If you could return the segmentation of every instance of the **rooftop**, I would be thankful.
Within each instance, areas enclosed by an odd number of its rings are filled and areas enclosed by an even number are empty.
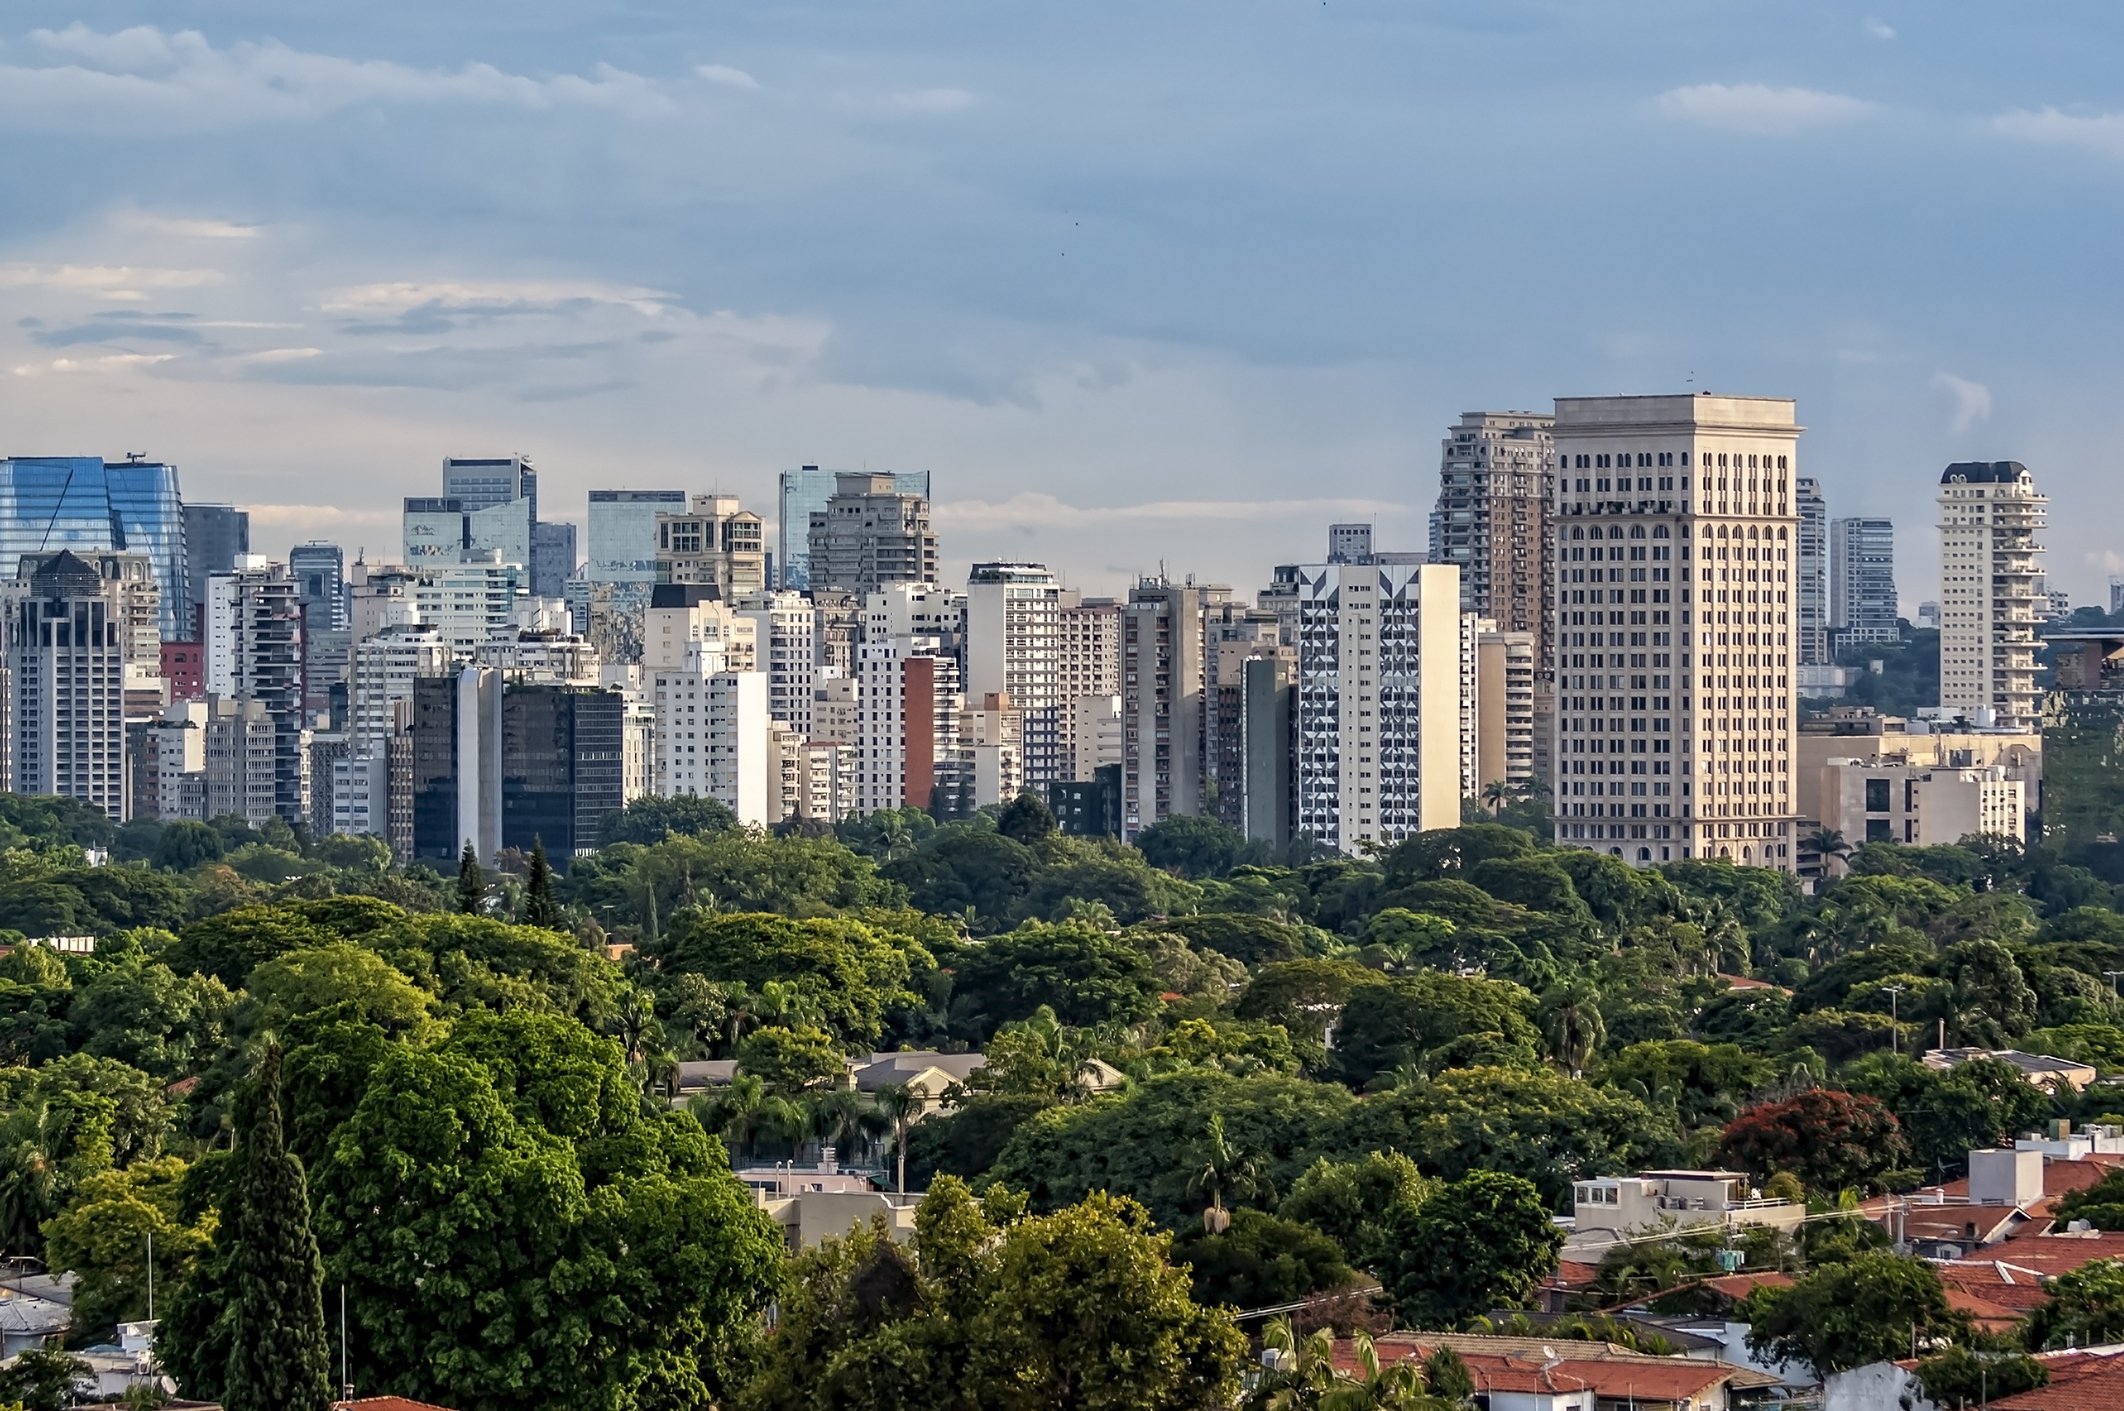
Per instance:
[[[1997,461],[1993,462],[1971,461],[1950,464],[1942,474],[1940,483],[2011,483],[2031,477],[2026,467],[2017,461]]]

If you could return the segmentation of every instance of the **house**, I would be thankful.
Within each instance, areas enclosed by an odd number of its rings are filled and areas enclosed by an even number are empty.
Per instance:
[[[69,1305],[33,1295],[17,1293],[10,1289],[0,1289],[0,1358],[12,1357],[20,1352],[42,1348],[65,1333],[71,1327],[71,1309]]]
[[[2123,1144],[2095,1128],[2080,1133],[2018,1139],[2014,1148],[1978,1150],[1968,1153],[1969,1175],[1910,1193],[1870,1198],[1859,1207],[1868,1218],[1881,1226],[1900,1249],[1936,1260],[1961,1260],[2018,1238],[2048,1231],[2058,1204],[2068,1194],[2091,1187],[2124,1163],[2124,1153],[2097,1148]]]
[[[986,1063],[984,1054],[912,1050],[873,1053],[849,1060],[845,1086],[870,1095],[891,1086],[907,1086],[920,1100],[918,1116],[929,1116],[949,1105],[945,1094],[955,1087],[964,1087]],[[729,1085],[740,1071],[735,1059],[681,1061],[677,1066],[677,1102]],[[1094,1093],[1116,1090],[1127,1081],[1121,1071],[1098,1059],[1087,1060],[1085,1080]]]
[[[1451,1348],[1467,1366],[1480,1404],[1492,1411],[1735,1411],[1763,1400],[1779,1383],[1776,1377],[1719,1361],[1648,1355],[1608,1343],[1466,1334],[1394,1332],[1374,1340],[1383,1366],[1410,1359],[1422,1360],[1441,1347]],[[1353,1344],[1337,1343],[1336,1365],[1352,1370],[1357,1366]]]
[[[2108,1411],[2124,1393],[2124,1344],[2034,1353],[2049,1374],[2049,1384],[2039,1388],[1987,1400],[1990,1411]],[[1874,1364],[1831,1375],[1825,1382],[1821,1411],[1942,1411],[1927,1395],[1915,1371],[1917,1363],[1907,1359]]]
[[[1763,1198],[1749,1188],[1745,1173],[1707,1170],[1659,1170],[1632,1176],[1580,1180],[1573,1185],[1574,1209],[1562,1256],[1597,1263],[1610,1249],[1637,1236],[1671,1231],[1677,1233],[1750,1226],[1768,1226],[1789,1231],[1799,1228],[1806,1215],[1804,1202]]]
[[[2077,1093],[2094,1082],[2098,1075],[2093,1065],[2049,1055],[2032,1054],[2010,1049],[1936,1048],[1924,1052],[1920,1059],[1926,1068],[1944,1072],[1978,1059],[1989,1059],[2006,1063],[2019,1070],[2024,1080],[2032,1086],[2052,1092],[2068,1089]]]

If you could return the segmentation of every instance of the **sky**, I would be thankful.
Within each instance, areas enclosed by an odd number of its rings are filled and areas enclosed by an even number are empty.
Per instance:
[[[1096,593],[1159,570],[1256,590],[1275,564],[1318,558],[1330,520],[1374,520],[1382,547],[1422,548],[1444,430],[1465,409],[1546,408],[1553,396],[1705,390],[1798,398],[1801,470],[1823,480],[1833,514],[1895,518],[1905,610],[1937,594],[1933,488],[1950,460],[2022,459],[2052,499],[2052,585],[2098,601],[2118,556],[2119,227],[2124,217],[2124,7],[2085,0],[1844,4],[1807,0],[866,0],[517,0],[513,3],[11,0],[0,29],[0,454],[144,454],[178,464],[188,498],[249,503],[257,549],[318,537],[395,558],[400,496],[436,492],[444,455],[532,455],[547,518],[580,518],[591,487],[733,490],[771,520],[776,471],[799,464],[931,471],[947,572],[982,558],[1033,558]]]

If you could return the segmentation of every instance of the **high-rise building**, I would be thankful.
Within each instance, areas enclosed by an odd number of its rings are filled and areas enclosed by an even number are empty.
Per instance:
[[[1054,573],[1042,564],[991,562],[972,566],[966,596],[965,692],[970,704],[991,696],[1006,697],[1021,732],[1022,785],[1044,797],[1048,783],[1066,777],[1062,752],[1066,710],[1061,623],[1063,591]]]
[[[1348,853],[1365,844],[1388,845],[1416,832],[1458,824],[1462,791],[1462,619],[1459,574],[1455,566],[1402,564],[1302,565],[1296,677],[1295,815],[1297,833]]]
[[[1536,649],[1533,633],[1496,631],[1486,620],[1478,637],[1477,745],[1478,759],[1473,796],[1480,798],[1492,783],[1500,782],[1515,793],[1527,791],[1537,778],[1534,770]]]
[[[303,609],[305,626],[313,632],[349,626],[346,565],[344,551],[339,545],[322,541],[308,541],[289,550],[288,567],[296,583],[297,599]]]
[[[893,583],[934,583],[938,576],[938,541],[931,524],[930,503],[925,495],[904,490],[894,475],[840,472],[824,509],[811,513],[808,543],[808,584],[813,590],[832,589],[864,596]]]
[[[347,732],[357,751],[367,747],[381,751],[383,743],[394,731],[394,722],[403,704],[412,701],[416,679],[445,675],[451,662],[449,647],[436,626],[414,622],[409,611],[402,622],[390,624],[352,647],[349,671]]]
[[[1248,663],[1258,659],[1285,660],[1295,667],[1295,648],[1282,640],[1283,625],[1277,614],[1230,599],[1205,606],[1203,618],[1204,663],[1203,758],[1206,797],[1213,817],[1242,832],[1248,812]],[[1370,555],[1368,534],[1364,548],[1352,551]]]
[[[7,650],[9,765],[6,787],[14,793],[63,796],[101,809],[114,821],[123,822],[130,816],[124,713],[125,633],[117,586],[71,551],[41,556],[8,595]]]
[[[537,476],[531,461],[525,456],[479,458],[445,457],[442,466],[442,494],[462,500],[467,511],[479,511],[520,500],[529,502],[531,521],[537,522]]]
[[[240,557],[233,571],[209,578],[205,620],[206,684],[209,694],[257,702],[267,711],[275,731],[276,809],[291,824],[305,819],[307,811],[304,727],[305,641],[297,584],[285,564],[271,563],[256,554]]]
[[[281,764],[280,735],[273,712],[264,701],[211,696],[205,701],[204,778],[205,818],[238,817],[256,829],[281,814],[279,805]]]
[[[657,585],[646,615],[642,661],[647,670],[718,670],[751,671],[760,669],[756,621],[705,585]],[[712,660],[696,667],[694,658],[703,653]]]
[[[1120,620],[1120,652],[1122,743],[1122,836],[1128,840],[1167,817],[1204,812],[1205,607],[1229,600],[1229,588],[1160,578],[1141,579],[1132,589]]]
[[[1554,426],[1558,465],[1555,591],[1557,703],[1553,758],[1557,843],[1610,853],[1634,864],[1716,857],[1787,870],[1795,868],[1794,738],[1796,627],[1792,594],[1798,520],[1793,496],[1797,426],[1792,400],[1705,394],[1558,399]]]
[[[1250,839],[1267,843],[1280,857],[1295,839],[1296,661],[1294,652],[1274,657],[1253,657],[1244,661],[1241,691],[1241,741],[1243,756],[1242,818],[1238,828]]]
[[[809,539],[812,515],[824,513],[836,489],[837,471],[812,465],[780,472],[778,520],[777,587],[800,590],[812,588]],[[930,499],[930,473],[922,471],[891,473],[890,477],[899,492]]]
[[[436,627],[457,662],[469,661],[480,645],[513,622],[525,582],[523,566],[490,552],[451,559],[431,559],[420,565],[408,588],[418,621]]]
[[[185,503],[182,508],[188,612],[177,640],[197,641],[201,628],[197,620],[206,598],[206,581],[211,575],[231,570],[238,556],[251,553],[248,511],[228,505]]]
[[[780,822],[776,761],[770,754],[772,723],[768,710],[768,682],[765,672],[721,669],[719,653],[695,648],[684,663],[650,673],[650,688],[656,716],[654,793],[663,796],[691,795],[716,799],[730,809],[740,824],[763,828]]]
[[[816,615],[810,600],[800,593],[779,591],[749,595],[738,603],[739,615],[752,621],[756,660],[768,683],[768,710],[771,717],[794,730],[800,742],[812,738],[814,693],[818,669]]]
[[[2037,724],[2041,698],[2037,683],[2037,629],[2048,612],[2043,593],[2042,546],[2035,538],[2046,522],[2047,497],[2036,492],[2031,472],[2018,461],[1951,463],[1941,477],[1938,499],[1941,542],[1941,704],[1944,709],[1976,717],[1985,712],[2000,729],[2033,729]]]
[[[881,810],[914,807],[948,818],[960,814],[970,784],[959,719],[963,704],[957,663],[934,637],[902,637],[865,640],[858,649],[858,810],[862,816]]]
[[[1850,644],[1897,641],[1900,637],[1899,603],[1894,574],[1894,537],[1892,521],[1880,518],[1849,517],[1830,523],[1829,547],[1831,631],[1833,651]]]
[[[1553,499],[1555,463],[1551,416],[1542,412],[1466,412],[1444,438],[1441,459],[1441,486],[1434,517],[1432,561],[1460,568],[1464,610],[1495,621],[1500,631],[1535,633],[1538,661],[1546,662],[1549,645],[1544,583],[1553,540],[1549,507]]]
[[[114,551],[145,554],[153,565],[161,599],[161,633],[167,641],[189,639],[192,601],[186,568],[185,519],[176,467],[132,458],[114,464],[97,457],[0,457],[0,579],[15,580],[22,555],[49,550]]]
[[[458,497],[406,497],[402,513],[403,547],[406,562],[419,569],[492,556],[502,564],[518,567],[528,588],[533,565],[533,538],[532,501],[522,499],[476,508]]]
[[[764,527],[758,515],[742,507],[737,497],[723,494],[694,495],[686,507],[656,514],[655,583],[709,587],[728,602],[767,589]]]
[[[593,583],[653,584],[657,578],[658,519],[662,515],[684,515],[689,498],[683,490],[591,490],[588,495],[587,544],[584,578]]]
[[[510,683],[501,694],[499,766],[502,846],[528,852],[541,842],[550,858],[565,869],[569,860],[594,850],[604,819],[623,808],[622,760],[625,701],[619,692],[590,686]]]
[[[1798,664],[1802,667],[1828,665],[1831,661],[1829,634],[1830,614],[1828,521],[1826,504],[1819,481],[1811,477],[1796,477],[1793,502],[1798,521],[1793,591]]]
[[[502,679],[492,668],[463,667],[445,676],[419,678],[414,684],[409,741],[411,756],[408,795],[411,801],[411,856],[453,865],[468,842],[484,863],[502,848]]]
[[[1108,759],[1101,754],[1099,736],[1102,721],[1110,723],[1111,744],[1119,745],[1121,604],[1111,598],[1082,598],[1073,590],[1065,590],[1058,618],[1060,677],[1059,693],[1066,706],[1058,767],[1067,780],[1088,781],[1096,764],[1120,762],[1118,747]]]
[[[533,528],[531,592],[536,596],[556,599],[564,597],[567,584],[578,568],[576,525],[567,522],[539,521]]]

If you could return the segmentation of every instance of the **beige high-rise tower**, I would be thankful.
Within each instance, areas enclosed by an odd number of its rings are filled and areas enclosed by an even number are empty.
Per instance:
[[[1557,455],[1556,556],[1553,578],[1557,702],[1553,757],[1557,842],[1609,853],[1637,865],[1715,857],[1790,870],[1794,865],[1795,574],[1798,524],[1794,490],[1798,427],[1791,399],[1696,395],[1557,399],[1554,435]]]
[[[1989,711],[1999,727],[2021,730],[2037,729],[2041,696],[2036,683],[2036,629],[2045,617],[2040,545],[2034,537],[2046,522],[2047,497],[2036,493],[2030,472],[2020,462],[1955,462],[1941,476],[1938,498],[1942,555],[1940,607],[1941,703],[1944,708],[1973,715]]]

